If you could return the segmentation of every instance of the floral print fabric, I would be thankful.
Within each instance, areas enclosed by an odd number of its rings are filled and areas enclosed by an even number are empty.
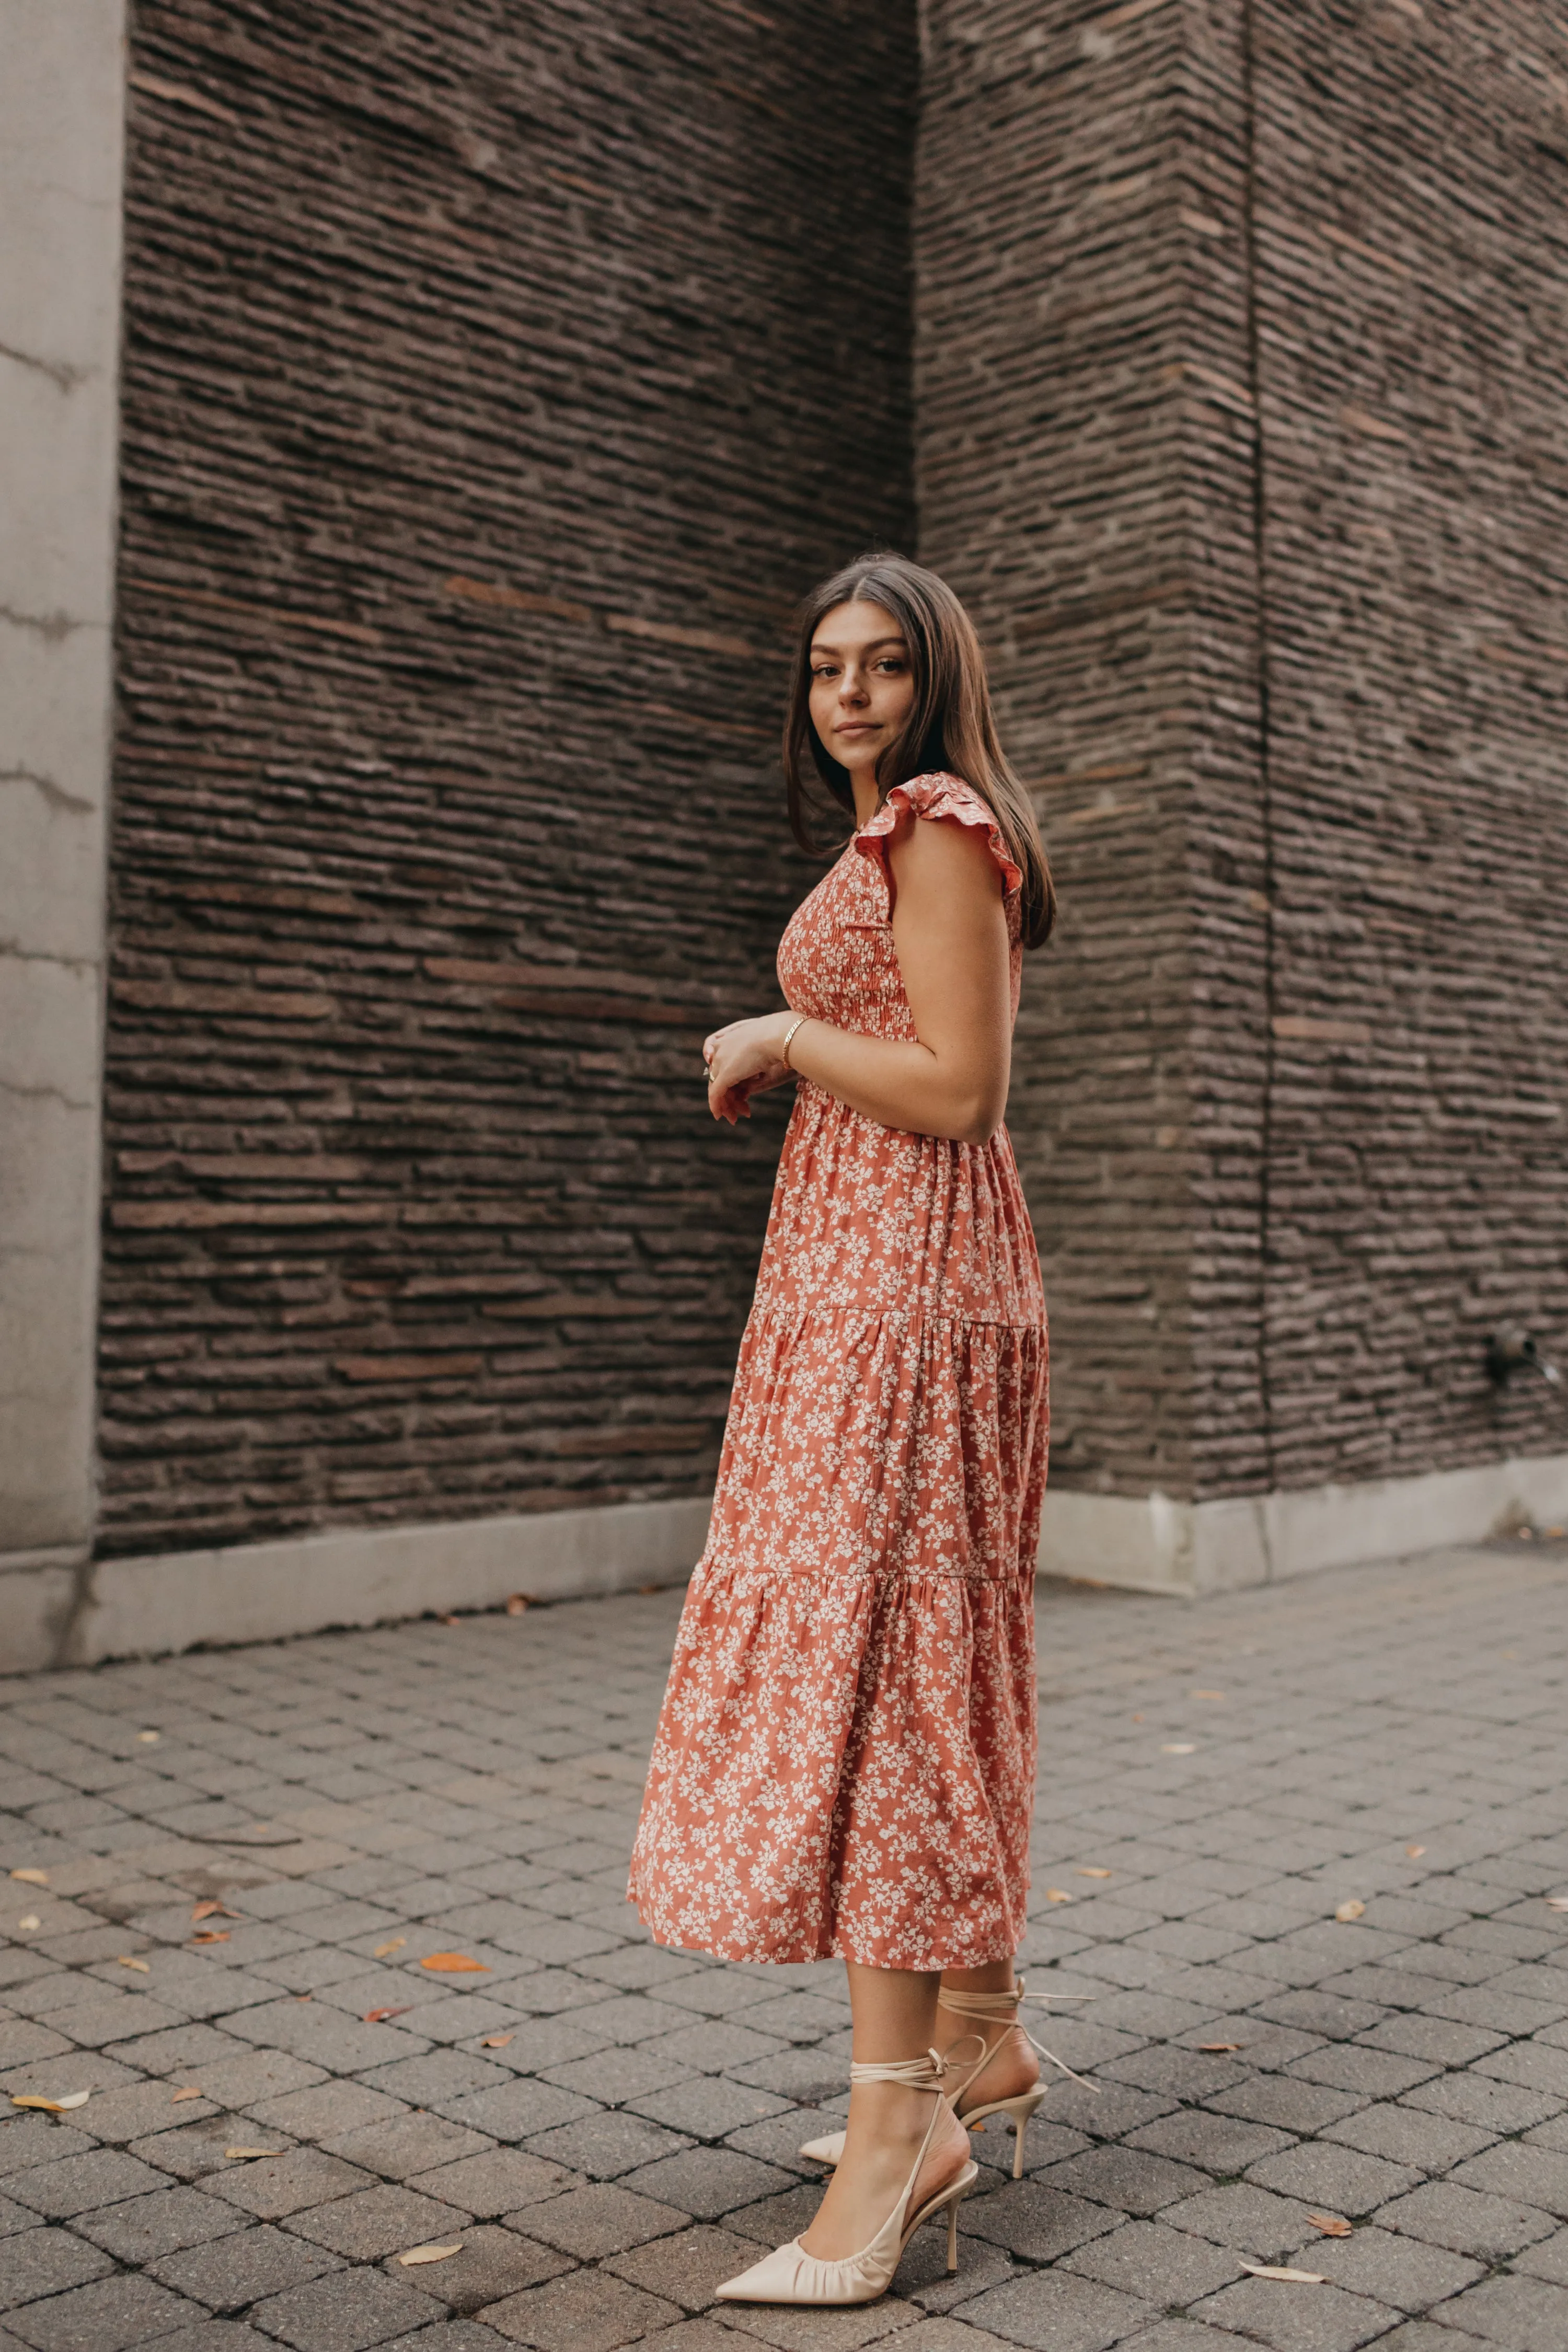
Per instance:
[[[708,1543],[687,1595],[647,1782],[628,1890],[657,1940],[737,1960],[792,1962],[838,1955],[869,1965],[925,1970],[1009,1957],[1023,1939],[1036,1749],[1033,1571],[1047,1461],[1047,1336],[1036,1246],[1005,1128],[982,1146],[888,1129],[802,1080],[783,1150],[754,1301],[740,1352]],[[1018,874],[987,806],[957,778],[929,775],[898,788],[796,912],[781,942],[778,974],[791,1008],[864,1034],[916,1037],[891,935],[886,842],[903,809],[984,829],[1006,894],[1014,1015],[1020,975]]]

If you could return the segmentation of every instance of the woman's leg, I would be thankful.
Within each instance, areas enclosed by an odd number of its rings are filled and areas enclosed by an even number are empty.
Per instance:
[[[887,2083],[858,2084],[852,2089],[845,2148],[816,2216],[801,2241],[807,2252],[821,2260],[840,2260],[863,2250],[888,2219],[906,2185],[932,2115],[933,2095]],[[932,2045],[940,2047],[937,2015],[939,1974],[870,1968],[847,1962],[855,2060],[882,2063],[920,2057]],[[922,2185],[928,2195],[958,2172],[968,2158],[967,2134],[950,2116],[939,2125]]]
[[[963,2017],[939,2002],[937,2016],[938,2047],[946,2051],[966,2035],[984,2035],[988,2061],[961,2101],[961,2114],[986,2102],[1016,2096],[1029,2089],[1039,2078],[1039,2060],[1022,2033],[1016,2032],[1011,2019],[994,2021]],[[1005,1959],[973,1969],[944,1969],[941,1980],[942,1990],[990,1993],[1012,1990],[1016,1982],[1014,1960]],[[956,2061],[965,2073],[979,2055],[978,2046],[972,2042]]]

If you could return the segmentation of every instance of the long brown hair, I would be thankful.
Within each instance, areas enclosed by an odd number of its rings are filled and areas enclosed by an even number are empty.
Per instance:
[[[910,715],[899,738],[878,761],[877,781],[882,801],[898,785],[925,773],[957,774],[988,804],[1022,874],[1022,939],[1031,948],[1044,942],[1056,913],[1055,891],[1031,799],[1002,752],[993,711],[984,654],[973,624],[959,599],[938,575],[893,552],[864,556],[820,584],[803,606],[797,655],[784,731],[784,756],[791,830],[802,848],[819,856],[842,844],[843,831],[828,843],[818,839],[812,823],[813,785],[853,817],[854,799],[849,772],[825,749],[810,716],[811,646],[826,614],[841,604],[862,598],[884,608],[898,621],[909,649],[915,688]]]

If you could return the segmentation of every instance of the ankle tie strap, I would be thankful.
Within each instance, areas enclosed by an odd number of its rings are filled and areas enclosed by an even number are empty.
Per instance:
[[[940,2004],[952,2013],[985,2023],[1009,2023],[1015,2025],[1040,2058],[1097,2096],[1100,2087],[1075,2072],[1025,2029],[1016,2011],[1026,1999],[1041,2004],[1093,2000],[1096,1996],[1079,1993],[1027,1993],[1023,1979],[1011,1990],[993,1993],[942,1990]]]
[[[940,2091],[944,2077],[955,2069],[952,2053],[964,2042],[976,2042],[984,2053],[984,2036],[967,2033],[942,2053],[931,2047],[923,2055],[905,2061],[881,2063],[851,2061],[850,2083],[893,2082],[916,2090]]]

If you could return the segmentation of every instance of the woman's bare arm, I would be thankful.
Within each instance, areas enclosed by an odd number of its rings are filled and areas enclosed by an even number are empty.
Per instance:
[[[987,1141],[1004,1116],[1010,1068],[1009,947],[1000,877],[983,833],[951,820],[918,820],[906,813],[889,840],[893,940],[919,1041],[908,1043],[868,1037],[811,1018],[796,1030],[790,1045],[791,1067],[857,1110],[888,1127],[971,1142]],[[731,1121],[747,1114],[749,1095],[783,1080],[782,1045],[795,1016],[785,1013],[732,1024],[708,1040],[713,1111]]]

